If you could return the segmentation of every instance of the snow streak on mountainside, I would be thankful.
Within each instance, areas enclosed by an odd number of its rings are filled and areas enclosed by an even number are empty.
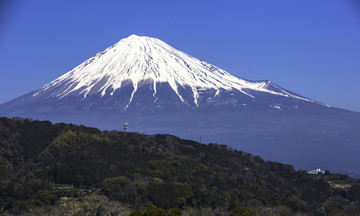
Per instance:
[[[161,83],[168,83],[181,101],[184,102],[183,95],[177,90],[180,86],[184,88],[189,86],[192,91],[194,104],[198,107],[199,90],[215,89],[215,97],[219,94],[220,90],[230,90],[235,89],[252,98],[254,97],[249,90],[253,90],[291,98],[299,99],[310,102],[315,102],[308,99],[287,91],[273,84],[269,81],[252,82],[234,76],[210,64],[195,58],[175,49],[158,39],[154,38],[131,35],[92,57],[67,73],[36,91],[33,95],[33,97],[39,96],[45,93],[49,97],[54,97],[61,99],[68,95],[75,94],[80,95],[85,98],[90,94],[113,95],[115,91],[125,85],[131,84],[133,87],[133,91],[125,109],[129,106],[141,82],[147,82],[153,84],[153,94],[154,100],[156,103],[157,85]],[[60,86],[62,90],[56,91],[50,90]]]

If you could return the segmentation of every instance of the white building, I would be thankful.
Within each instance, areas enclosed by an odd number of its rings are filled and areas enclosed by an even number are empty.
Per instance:
[[[321,170],[320,168],[316,168],[318,169],[310,170],[307,172],[310,174],[317,174],[321,173],[324,174],[325,172],[325,170]]]

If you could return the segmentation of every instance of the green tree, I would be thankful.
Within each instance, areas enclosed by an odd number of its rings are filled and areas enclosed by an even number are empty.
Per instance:
[[[183,211],[177,208],[173,208],[169,210],[164,210],[166,209],[159,208],[153,205],[150,205],[150,206],[143,210],[135,210],[132,212],[131,212],[130,216],[181,216]]]
[[[229,216],[256,216],[256,212],[248,208],[243,206],[244,207],[236,207],[233,212],[230,213]]]

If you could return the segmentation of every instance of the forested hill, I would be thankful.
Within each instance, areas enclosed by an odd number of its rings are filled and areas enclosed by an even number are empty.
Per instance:
[[[345,214],[360,212],[360,181],[343,175],[326,173],[312,176],[304,171],[295,171],[292,166],[263,160],[259,157],[233,149],[225,145],[213,144],[204,145],[194,141],[181,139],[171,135],[145,135],[137,133],[110,131],[103,131],[93,128],[60,123],[56,125],[46,121],[34,121],[26,119],[16,119],[0,118],[0,213],[26,211],[38,206],[57,205],[64,197],[73,198],[85,195],[84,190],[99,195],[106,196],[111,200],[125,203],[130,209],[140,209],[152,204],[160,208],[199,209],[203,208],[222,209],[229,212],[240,206],[246,206],[259,214],[271,214],[271,212],[300,212],[309,214],[328,215],[332,213]]]

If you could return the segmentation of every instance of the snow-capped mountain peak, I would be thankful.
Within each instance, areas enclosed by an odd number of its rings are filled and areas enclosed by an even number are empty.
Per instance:
[[[66,84],[66,88],[59,91],[55,91],[49,95],[53,97],[63,98],[68,95],[76,93],[86,98],[90,94],[101,93],[101,97],[107,94],[112,95],[117,89],[121,88],[125,81],[131,81],[133,89],[130,99],[125,109],[129,106],[138,88],[140,82],[145,81],[151,82],[153,86],[153,95],[156,99],[157,89],[158,83],[168,83],[173,91],[176,93],[180,100],[184,102],[183,96],[179,92],[179,87],[190,87],[192,91],[194,104],[198,105],[199,90],[210,89],[216,89],[216,96],[220,90],[229,90],[236,89],[250,97],[255,97],[248,90],[254,90],[282,96],[295,98],[312,102],[314,102],[310,100],[286,91],[274,85],[269,81],[257,81],[259,82],[248,81],[237,77],[215,66],[188,55],[170,46],[159,39],[143,36],[131,35],[92,57],[62,76],[41,88],[32,96],[36,97],[40,93],[57,86]]]

